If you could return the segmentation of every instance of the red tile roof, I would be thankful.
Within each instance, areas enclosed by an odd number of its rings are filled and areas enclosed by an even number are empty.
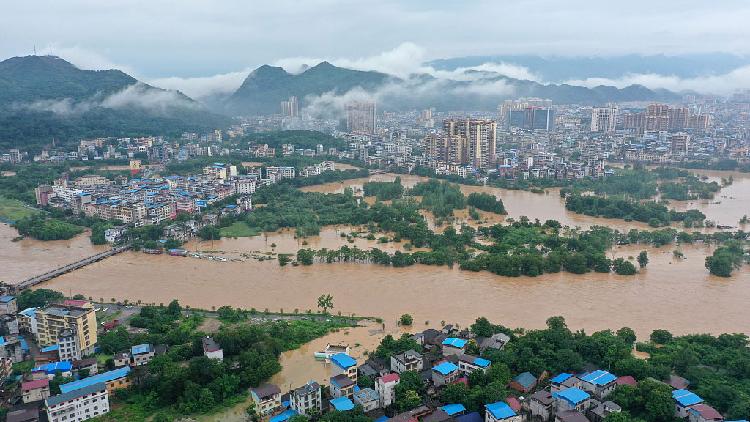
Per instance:
[[[510,396],[506,398],[507,405],[508,404],[515,412],[519,412],[521,408],[521,404],[517,398]]]
[[[695,411],[701,415],[701,417],[707,420],[723,420],[723,416],[716,410],[712,407],[708,405],[702,403],[691,406],[691,411]]]
[[[618,378],[615,381],[617,385],[627,385],[634,386],[638,383],[637,382],[632,376],[622,376]]]
[[[400,378],[398,374],[396,373],[390,373],[381,377],[382,382],[386,383],[398,381]]]
[[[28,381],[22,383],[22,390],[24,391],[28,391],[41,388],[48,387],[49,385],[49,381],[46,377],[44,379]]]
[[[67,305],[72,306],[81,307],[89,303],[85,300],[80,300],[66,299],[63,303],[63,305]]]

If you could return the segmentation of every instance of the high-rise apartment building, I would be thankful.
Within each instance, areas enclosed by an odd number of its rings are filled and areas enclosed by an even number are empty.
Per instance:
[[[281,108],[282,116],[287,117],[299,117],[299,107],[298,100],[296,96],[292,96],[286,101],[281,101]]]
[[[678,156],[683,157],[687,155],[689,150],[690,139],[690,135],[681,131],[680,133],[670,134],[669,138],[671,145],[671,152],[673,156]]]
[[[615,131],[617,120],[617,112],[618,110],[616,106],[610,105],[606,107],[597,107],[592,109],[591,120],[591,124],[590,128],[592,132],[597,132],[610,133]]]
[[[465,157],[463,164],[468,164],[478,169],[488,168],[495,162],[496,148],[497,124],[495,120],[477,119],[445,119],[443,125],[443,130],[446,135],[460,137],[466,140]]]
[[[366,134],[374,134],[376,129],[376,104],[373,102],[353,102],[346,105],[347,127],[347,132]]]
[[[671,129],[670,121],[671,111],[669,106],[665,104],[651,104],[646,108],[645,119],[645,130],[650,131],[665,131]]]
[[[62,304],[53,304],[37,310],[35,314],[37,329],[37,341],[41,347],[51,346],[57,344],[61,335],[68,330],[74,333],[81,356],[93,353],[94,347],[97,342],[97,325],[95,311],[92,305],[86,301],[67,301]]]
[[[543,130],[550,131],[554,129],[554,111],[550,108],[531,106],[520,109],[511,109],[507,111],[507,115],[504,119],[508,128],[515,127],[530,130]]]
[[[451,135],[443,133],[428,134],[425,139],[425,147],[428,156],[437,161],[449,164],[466,164],[466,149],[467,139],[457,135]]]

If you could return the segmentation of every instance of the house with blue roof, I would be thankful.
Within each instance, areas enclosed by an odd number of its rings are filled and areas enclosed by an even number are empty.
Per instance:
[[[447,404],[443,406],[440,407],[445,413],[452,417],[456,417],[465,413],[466,412],[466,408],[462,404],[458,403],[459,404]]]
[[[490,368],[491,364],[489,360],[471,355],[465,354],[461,355],[458,355],[457,360],[458,365],[460,370],[465,374],[469,374],[475,371],[479,370],[485,373]]]
[[[558,412],[569,410],[575,410],[581,412],[583,412],[589,408],[591,403],[591,397],[589,393],[577,387],[565,389],[551,394],[556,403],[556,408]]]
[[[522,393],[528,393],[534,389],[537,383],[537,379],[534,375],[529,372],[525,372],[518,375],[512,379],[509,385],[513,389]]]
[[[466,348],[468,341],[464,339],[452,337],[448,337],[442,341],[442,351],[444,356],[456,355],[460,355],[465,353]]]
[[[579,377],[581,381],[581,388],[587,391],[600,400],[604,398],[612,392],[617,386],[616,381],[617,377],[605,370],[596,370]]]
[[[356,404],[361,406],[364,412],[369,412],[376,409],[380,408],[380,398],[378,394],[374,389],[370,388],[363,388],[354,392],[352,400]]]
[[[131,382],[128,378],[128,374],[130,373],[130,367],[126,366],[126,367],[116,369],[65,384],[60,385],[60,389],[62,393],[65,393],[83,388],[101,382],[105,383],[108,393],[118,389],[130,387]]]
[[[131,347],[130,355],[131,361],[131,366],[141,366],[145,365],[153,358],[155,354],[155,350],[153,345],[149,344],[140,344]]]
[[[346,353],[338,353],[331,356],[329,359],[331,363],[332,372],[333,376],[341,374],[345,375],[356,383],[358,379],[357,361]]]
[[[345,397],[340,397],[331,399],[330,402],[331,408],[336,411],[349,411],[354,409],[355,405],[353,401],[347,397],[343,396]]]
[[[575,387],[580,388],[580,379],[576,376],[572,374],[568,373],[561,373],[550,379],[550,390],[552,393],[569,388]]]
[[[485,422],[496,422],[500,421],[509,422],[522,422],[522,417],[515,412],[510,406],[510,405],[503,401],[497,402],[485,405]]]
[[[679,418],[687,418],[689,414],[689,408],[697,404],[703,403],[704,400],[696,394],[686,389],[672,390],[672,397],[675,402],[675,416]]]
[[[458,366],[453,363],[448,361],[445,361],[433,367],[431,373],[433,384],[437,386],[442,386],[456,382],[462,374]]]
[[[59,373],[62,377],[72,377],[72,363],[69,361],[62,361],[60,362],[53,362],[38,366],[32,369],[33,372],[45,372],[48,378],[51,380]]]

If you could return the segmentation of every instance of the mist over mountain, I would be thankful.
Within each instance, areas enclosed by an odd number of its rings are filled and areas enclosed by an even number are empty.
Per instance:
[[[301,107],[317,116],[333,116],[342,110],[346,102],[357,100],[377,100],[380,109],[397,111],[432,107],[444,111],[475,110],[495,110],[503,99],[522,97],[538,97],[550,99],[559,104],[573,103],[594,105],[608,102],[643,101],[665,101],[680,98],[677,94],[664,90],[652,90],[637,84],[621,88],[610,86],[583,87],[566,84],[547,84],[534,81],[513,78],[491,70],[464,70],[437,76],[425,73],[415,74],[402,78],[375,71],[351,70],[324,62],[299,73],[290,73],[280,67],[262,66],[251,72],[239,88],[224,101],[223,110],[233,114],[246,115],[279,113],[280,102],[294,96],[298,97]]]
[[[604,78],[615,79],[631,74],[648,74],[669,75],[681,78],[693,78],[710,75],[719,75],[728,73],[738,68],[750,65],[750,58],[726,53],[706,53],[702,54],[688,54],[669,56],[663,54],[655,55],[640,55],[636,54],[613,56],[572,57],[528,55],[499,55],[458,57],[434,60],[426,63],[438,70],[452,70],[482,65],[486,63],[505,63],[526,68],[531,72],[546,81],[555,82],[593,78]]]
[[[168,91],[143,83],[119,70],[83,70],[56,56],[27,56],[10,58],[0,63],[0,145],[5,146],[48,144],[54,138],[61,142],[89,136],[132,136],[146,134],[159,134],[178,133],[185,130],[197,130],[210,129],[228,124],[227,118],[209,112],[201,105],[178,91]]]

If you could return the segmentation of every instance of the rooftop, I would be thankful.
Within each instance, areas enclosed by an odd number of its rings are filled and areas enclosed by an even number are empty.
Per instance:
[[[104,383],[118,379],[127,376],[130,371],[130,367],[126,366],[127,367],[120,368],[110,371],[95,375],[76,381],[60,385],[60,389],[64,393],[70,392],[76,390],[83,389],[98,383]]]
[[[485,405],[485,407],[492,415],[495,419],[504,419],[516,416],[516,414],[513,410],[507,403],[501,401],[499,402],[493,403]]]
[[[673,399],[678,402],[682,406],[689,406],[697,404],[703,402],[703,399],[696,394],[684,389],[679,390],[673,390],[672,395]]]
[[[69,361],[62,361],[60,362],[54,362],[48,363],[44,365],[39,366],[33,369],[35,371],[43,371],[49,374],[53,374],[57,372],[69,372],[72,368],[72,363]]]
[[[447,404],[443,406],[442,405],[441,409],[450,416],[452,416],[466,411],[464,405],[460,404]]]
[[[153,351],[153,346],[150,344],[140,344],[138,345],[132,346],[131,350],[131,354],[135,355],[149,353]]]
[[[462,348],[466,345],[467,341],[463,339],[453,337],[449,337],[444,340],[443,339],[442,345],[445,346],[453,347],[458,348]]]
[[[529,372],[525,372],[520,374],[513,378],[513,380],[525,388],[531,388],[537,381],[535,376]]]
[[[347,369],[353,366],[356,366],[356,360],[350,356],[344,353],[338,353],[330,357],[331,362],[344,369]]]
[[[350,378],[343,374],[338,375],[331,378],[330,379],[331,384],[339,388],[345,388],[355,384],[353,380],[350,379]]]
[[[90,394],[102,391],[106,391],[106,386],[104,382],[98,382],[84,387],[66,392],[46,399],[47,406],[52,406],[72,400]]]
[[[432,370],[437,372],[443,375],[447,375],[459,369],[456,365],[450,362],[443,362],[433,367]]]
[[[281,393],[279,387],[273,384],[267,383],[255,388],[251,388],[251,391],[261,399],[264,399]]]
[[[350,398],[346,397],[341,397],[330,400],[330,404],[334,407],[335,410],[340,411],[348,411],[354,409],[354,404]]]
[[[22,390],[24,391],[28,391],[40,388],[48,387],[49,385],[49,379],[47,378],[43,378],[43,379],[28,381],[22,383]]]
[[[269,422],[284,422],[290,419],[294,416],[298,415],[298,412],[293,409],[288,409],[278,415],[274,416],[270,418]]]
[[[401,379],[397,373],[390,373],[381,377],[382,382],[384,383],[388,383],[398,381]]]
[[[581,377],[581,380],[595,385],[600,386],[608,384],[616,380],[616,376],[604,370],[596,370]]]
[[[586,392],[576,387],[566,389],[553,393],[553,397],[565,400],[574,406],[581,402],[586,400],[590,398],[590,395]]]
[[[550,379],[550,382],[554,384],[559,384],[564,382],[568,379],[573,376],[572,374],[568,373],[561,373]]]

